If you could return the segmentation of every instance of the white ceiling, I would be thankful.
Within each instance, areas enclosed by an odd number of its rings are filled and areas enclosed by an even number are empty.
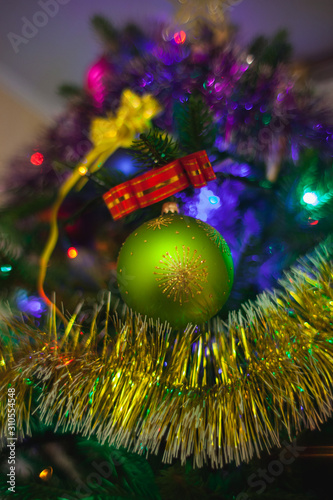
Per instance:
[[[46,116],[57,112],[61,109],[62,101],[56,94],[57,86],[65,81],[81,84],[86,69],[99,53],[101,48],[89,25],[89,19],[95,14],[106,14],[117,26],[129,21],[134,21],[144,27],[154,18],[162,19],[171,18],[175,6],[166,0],[0,0],[0,82],[33,106]],[[233,23],[239,26],[239,38],[242,43],[246,43],[259,34],[271,35],[280,28],[288,28],[296,59],[322,59],[333,54],[333,0],[229,0],[235,4],[230,10],[230,16]],[[52,17],[47,15],[45,26],[39,27],[33,37],[29,39],[25,37],[25,42],[15,36],[27,35],[22,31],[26,23],[25,18],[43,24],[45,18],[35,13],[42,10],[41,4],[55,4],[59,7],[58,12]]]

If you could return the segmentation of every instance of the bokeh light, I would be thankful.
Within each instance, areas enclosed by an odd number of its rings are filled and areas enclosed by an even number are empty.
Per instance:
[[[183,31],[179,31],[181,32],[176,32],[174,35],[174,39],[177,44],[184,44],[184,43],[186,39],[186,33]]]
[[[33,295],[29,296],[26,290],[20,289],[16,295],[16,302],[19,309],[21,311],[36,317],[41,317],[42,313],[46,311],[46,307],[41,298]]]
[[[82,165],[82,166],[79,167],[78,170],[81,176],[82,174],[82,176],[86,175],[87,171],[87,168],[86,167]]]
[[[318,198],[317,194],[314,192],[305,192],[303,196],[303,201],[307,204],[309,204],[315,206],[317,205],[319,201]]]
[[[53,474],[53,468],[50,466],[43,470],[39,475],[39,476],[43,481],[47,481],[50,480]]]
[[[75,247],[70,247],[67,252],[68,257],[72,259],[76,258],[78,254],[78,252]]]
[[[208,199],[211,204],[216,205],[220,200],[220,198],[216,196],[210,196]]]
[[[12,266],[10,265],[4,265],[6,266],[1,266],[0,269],[1,273],[7,274],[7,273],[11,272],[12,268]]]
[[[32,155],[30,159],[30,160],[33,165],[37,165],[37,166],[42,164],[44,160],[44,159],[43,155],[39,152],[37,152],[33,154]]]

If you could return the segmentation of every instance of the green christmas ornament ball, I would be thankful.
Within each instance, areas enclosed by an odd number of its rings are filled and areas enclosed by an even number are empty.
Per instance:
[[[117,277],[121,296],[128,306],[142,315],[168,322],[175,327],[185,327],[188,323],[197,324],[205,322],[219,311],[229,296],[233,281],[233,263],[230,250],[222,236],[211,226],[197,219],[179,214],[164,214],[145,223],[127,238],[120,250],[117,267]]]

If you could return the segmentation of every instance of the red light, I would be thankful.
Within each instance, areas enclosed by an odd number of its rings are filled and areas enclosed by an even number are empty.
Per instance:
[[[37,152],[32,155],[30,160],[33,165],[41,165],[43,163],[44,159],[43,155],[39,152]]]
[[[77,257],[78,253],[75,247],[70,247],[67,252],[69,258],[73,259]]]
[[[186,38],[186,33],[183,31],[179,31],[181,32],[176,32],[174,35],[174,39],[177,44],[183,44],[185,42]]]
[[[311,225],[317,225],[319,221],[317,220],[313,220],[311,221],[310,217],[309,220],[310,218],[309,223]]]

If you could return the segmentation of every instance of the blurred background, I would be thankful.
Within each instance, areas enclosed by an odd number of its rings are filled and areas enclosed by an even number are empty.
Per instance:
[[[327,383],[333,359],[331,274],[333,211],[333,0],[67,0],[13,0],[0,7],[0,296],[0,312],[13,327],[0,347],[0,368],[9,377],[14,363],[26,363],[25,382],[33,390],[32,412],[41,399],[29,350],[49,349],[44,334],[48,297],[55,297],[65,315],[71,314],[82,300],[84,307],[75,321],[78,345],[97,358],[105,330],[102,315],[95,321],[96,301],[111,295],[111,308],[126,311],[126,300],[118,256],[124,242],[142,224],[161,214],[162,203],[179,204],[181,213],[210,224],[210,239],[220,246],[214,227],[229,245],[234,267],[234,282],[228,301],[222,303],[212,335],[222,339],[220,324],[261,292],[277,289],[288,305],[284,307],[283,333],[269,329],[251,344],[254,359],[265,360],[276,346],[275,333],[286,345],[275,350],[286,351],[283,361],[298,379],[293,386],[289,375],[275,378],[267,408],[280,426],[270,402],[279,399],[282,385],[288,394],[290,413],[310,426],[328,417],[330,406],[322,395],[332,396]],[[57,429],[36,411],[32,420],[33,436],[20,444],[19,492],[10,499],[69,498],[79,481],[88,476],[94,459],[108,460],[121,470],[102,484],[100,495],[88,498],[119,498],[248,500],[331,500],[332,420],[320,432],[306,432],[299,437],[308,451],[292,467],[290,461],[279,479],[261,496],[248,496],[248,478],[271,462],[269,454],[247,465],[231,464],[214,472],[210,467],[194,471],[189,459],[186,467],[162,464],[161,456],[146,459],[88,439]],[[173,192],[175,199],[161,200],[118,219],[102,198],[111,188],[117,202],[128,199],[117,191],[123,182],[146,172],[202,150],[206,150],[217,178],[199,188]],[[65,369],[86,373],[82,387],[89,388],[86,409],[91,406],[97,386],[102,405],[107,398],[93,372],[83,372],[89,364],[71,363],[76,355],[64,344]],[[301,353],[292,370],[289,344],[304,336],[303,326],[323,335],[307,347],[313,364]],[[149,259],[144,254],[133,272],[134,292],[146,298],[150,282],[138,277]],[[299,269],[298,279],[307,293],[304,309],[291,274],[281,282],[282,275],[295,264]],[[213,15],[201,22],[207,6],[224,4],[227,23],[217,23]],[[150,313],[133,304],[133,309],[153,318],[159,304],[147,298]],[[314,267],[324,262],[322,273],[308,269],[298,258],[307,254]],[[248,366],[237,338],[238,359],[244,379]],[[100,332],[96,346],[85,342],[87,332]],[[217,298],[232,287],[225,280],[217,286]],[[23,315],[33,324],[31,330],[14,322]],[[256,311],[271,320],[262,302],[255,302]],[[310,380],[318,373],[322,378],[321,393]],[[302,383],[312,406],[304,412]],[[64,194],[64,188],[74,176],[77,185]],[[212,385],[223,370],[209,371]],[[318,259],[310,259],[315,247],[322,244]],[[162,233],[160,244],[166,254],[168,241]],[[148,118],[142,110],[141,102],[149,102]],[[202,363],[215,351],[206,348]],[[170,363],[165,361],[163,370],[169,378]],[[195,319],[201,335],[206,335],[206,329]],[[289,431],[281,431],[281,440],[291,438]],[[0,480],[0,498],[8,487]],[[190,28],[188,13],[194,13],[195,21]],[[58,229],[57,243],[48,236]],[[289,387],[294,389],[295,399],[289,398]],[[316,291],[325,286],[327,296]],[[118,496],[123,489],[131,495]],[[200,309],[194,301],[193,313]],[[110,338],[117,333],[113,325]],[[254,392],[261,386],[253,382]],[[8,345],[13,345],[13,358]]]
[[[87,69],[101,51],[100,43],[90,28],[89,19],[96,14],[101,14],[109,18],[117,28],[132,20],[146,30],[153,20],[167,21],[172,18],[176,4],[165,0],[124,0],[120,2],[100,0],[62,0],[57,3],[58,9],[52,8],[53,2],[32,0],[13,0],[2,4],[0,19],[1,42],[0,47],[0,173],[4,169],[7,161],[25,145],[35,138],[39,131],[61,112],[64,106],[63,100],[57,95],[57,87],[66,80],[80,85]],[[258,35],[271,35],[284,28],[288,30],[290,42],[293,47],[293,58],[300,65],[307,65],[318,92],[325,92],[326,99],[333,103],[333,2],[329,0],[294,0],[279,2],[271,0],[235,0],[228,11],[232,25],[238,26],[238,40],[243,47]],[[51,13],[46,22],[44,16],[35,19],[40,26],[36,34],[29,23],[41,8],[41,4],[48,5]]]

